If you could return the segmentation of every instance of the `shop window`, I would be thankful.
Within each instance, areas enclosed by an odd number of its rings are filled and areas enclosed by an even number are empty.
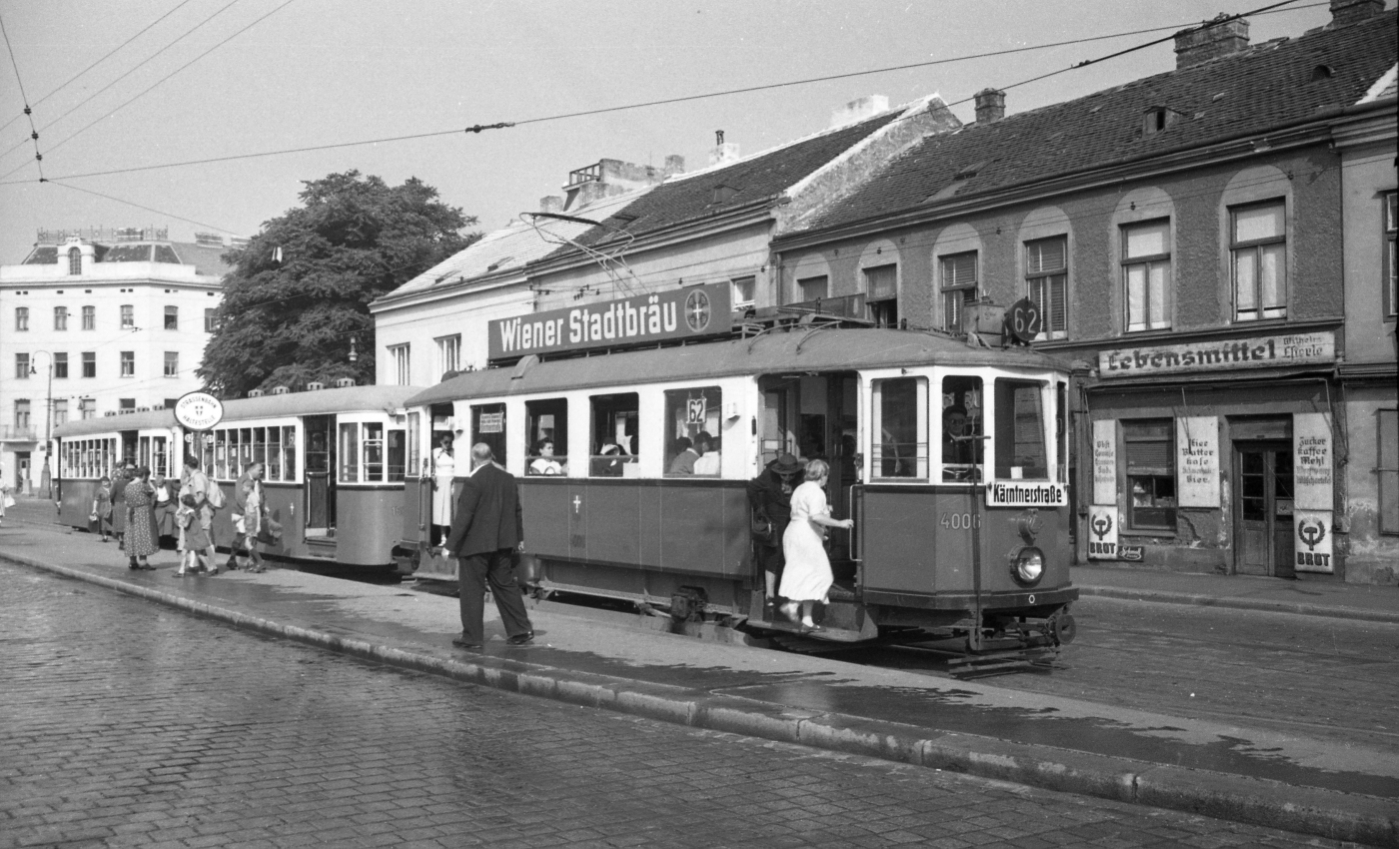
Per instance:
[[[594,476],[619,477],[637,477],[639,473],[638,458],[642,448],[639,439],[639,397],[635,392],[594,396],[590,399],[592,426],[590,441],[593,451],[590,461],[590,474]]]
[[[995,479],[1048,480],[1049,475],[1044,399],[1047,386],[1044,382],[1021,380],[999,379],[995,381],[995,426],[994,431]]]
[[[1122,227],[1124,301],[1126,308],[1126,329],[1130,332],[1170,328],[1170,301],[1172,285],[1170,243],[1170,224],[1168,220],[1162,220]]]
[[[1286,318],[1287,278],[1285,204],[1281,200],[1230,209],[1232,266],[1236,321]]]
[[[872,433],[874,440],[871,450],[872,476],[877,479],[926,479],[928,475],[928,382],[926,378],[907,377],[872,381],[874,419]]]
[[[964,307],[977,299],[977,277],[978,251],[970,251],[939,257],[939,285],[942,307],[942,329],[952,332],[964,332]]]
[[[1379,520],[1381,533],[1399,534],[1399,410],[1380,410],[1378,414],[1379,436],[1379,461],[1377,471],[1379,490]]]
[[[527,453],[525,470],[527,475],[565,475],[568,470],[567,400],[560,398],[526,402],[526,439]]]
[[[667,475],[718,475],[719,444],[716,435],[720,433],[722,417],[722,393],[719,387],[711,386],[665,391],[665,467]]]
[[[1175,530],[1176,489],[1174,433],[1174,421],[1169,419],[1142,421],[1122,421],[1122,427],[1129,497],[1128,527],[1135,529]]]
[[[942,381],[939,423],[940,431],[940,458],[943,481],[968,483],[981,480],[984,457],[984,420],[983,387],[981,377],[947,376]]]
[[[471,406],[472,437],[471,445],[483,443],[491,448],[495,460],[502,466],[507,465],[505,422],[506,416],[504,403]]]
[[[1067,319],[1067,236],[1059,236],[1025,243],[1025,264],[1028,297],[1040,310],[1043,317],[1044,327],[1043,335],[1048,338],[1062,338],[1066,335]]]

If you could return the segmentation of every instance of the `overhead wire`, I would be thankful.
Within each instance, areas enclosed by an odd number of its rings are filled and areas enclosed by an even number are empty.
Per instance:
[[[43,176],[42,165],[42,156],[39,151],[38,144],[38,133],[34,126],[31,106],[24,88],[16,57],[3,21],[3,16],[0,16],[0,34],[3,34],[4,39],[24,105],[23,113],[28,119],[31,129],[31,139],[35,147],[35,160],[38,164],[41,180]]]
[[[77,179],[208,164],[379,144],[383,144],[468,133],[477,133],[489,129],[501,129],[692,101],[892,72],[984,58],[990,58],[1167,30],[1180,30],[1180,24],[1110,34],[893,66],[676,97],[523,119],[515,121],[394,136],[273,150],[62,175],[62,179]],[[1043,75],[1004,86],[1010,89],[1111,59],[1170,40],[1173,36],[1158,39],[1101,57],[1084,61]],[[1299,0],[1285,0],[1265,7],[1196,26],[1203,29],[1240,18],[1272,13]],[[0,176],[0,186],[33,182],[32,180],[8,181],[14,170]],[[1286,11],[1325,5],[1321,3],[1309,3]],[[973,99],[968,97],[948,105],[959,105]]]
[[[32,106],[37,107],[54,95],[68,86],[119,51],[131,43],[137,38],[193,0],[181,0],[181,2],[113,49],[66,81],[33,102]],[[21,116],[17,115],[0,126],[0,133]]]
[[[237,231],[192,219],[150,207],[97,191],[69,184],[59,179],[50,179],[45,182],[71,190],[88,194],[157,214],[232,235],[237,235]]]

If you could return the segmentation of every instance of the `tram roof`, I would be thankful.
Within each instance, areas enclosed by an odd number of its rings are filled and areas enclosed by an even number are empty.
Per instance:
[[[407,386],[354,386],[236,399],[224,402],[224,422],[296,416],[375,411],[380,410],[388,412],[404,408],[411,397],[423,391],[423,387]],[[173,410],[163,409],[65,422],[55,428],[55,437],[69,438],[107,432],[176,427]]]
[[[707,379],[750,374],[867,369],[907,366],[947,365],[1067,370],[1065,363],[1027,348],[976,348],[957,338],[934,333],[885,329],[821,329],[802,327],[741,339],[559,359],[540,362],[527,358],[516,365],[460,374],[408,400],[407,406],[418,406],[470,397],[511,395],[607,386],[616,387],[648,382]]]

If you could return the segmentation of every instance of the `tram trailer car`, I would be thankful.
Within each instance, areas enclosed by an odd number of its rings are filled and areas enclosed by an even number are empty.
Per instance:
[[[521,484],[529,579],[542,595],[560,591],[629,600],[644,610],[667,609],[676,619],[702,619],[767,631],[798,629],[774,611],[752,541],[747,483],[780,453],[827,458],[832,470],[826,493],[835,518],[854,517],[854,531],[832,530],[827,540],[837,580],[815,638],[846,642],[955,636],[969,653],[1052,651],[1073,637],[1068,501],[1067,370],[1061,363],[1025,348],[991,349],[939,334],[896,330],[799,328],[769,330],[751,338],[542,361],[531,355],[511,365],[456,376],[409,400],[409,443],[434,444],[447,433],[454,439],[457,478],[467,472],[470,445],[484,441]],[[406,488],[402,545],[418,578],[455,579],[455,566],[432,538],[431,499],[454,496],[430,487],[431,468]],[[716,437],[720,468],[710,475],[672,473],[680,436],[695,441],[703,434]]]
[[[222,422],[206,432],[189,432],[179,425],[169,408],[67,422],[57,427],[59,474],[57,478],[60,523],[88,530],[90,510],[100,477],[111,474],[125,457],[178,482],[186,448],[193,448],[211,482],[222,488],[228,505],[214,514],[214,538],[225,550],[235,535],[232,519],[233,485],[249,462],[265,462],[264,490],[270,517],[284,527],[279,543],[261,543],[260,550],[270,558],[354,571],[396,570],[401,558],[395,556],[405,475],[409,467],[403,403],[422,388],[362,386],[265,395],[225,402]]]

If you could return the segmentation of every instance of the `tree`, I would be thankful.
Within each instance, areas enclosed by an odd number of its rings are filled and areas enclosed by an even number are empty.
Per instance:
[[[480,233],[461,233],[477,220],[438,200],[438,191],[413,177],[393,188],[376,176],[363,177],[354,170],[303,183],[302,204],[271,220],[247,244],[224,255],[234,269],[224,280],[224,298],[216,314],[217,323],[197,373],[209,390],[224,398],[241,397],[250,390],[281,385],[294,389],[319,380],[329,387],[340,377],[353,377],[358,384],[374,383],[376,346],[369,303],[474,242]],[[358,357],[351,362],[352,340]]]

